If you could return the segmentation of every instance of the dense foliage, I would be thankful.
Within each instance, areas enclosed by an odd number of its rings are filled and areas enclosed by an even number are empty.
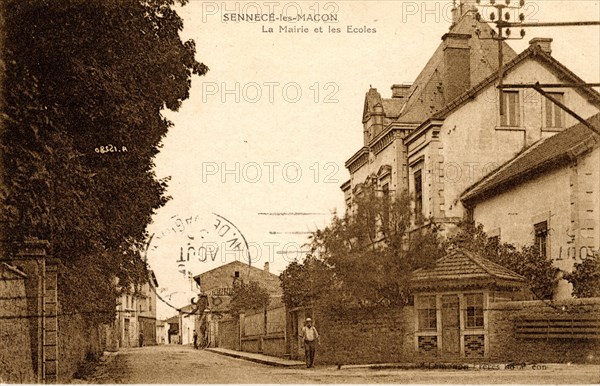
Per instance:
[[[333,272],[322,260],[312,255],[308,255],[302,262],[294,261],[287,266],[280,276],[284,303],[290,307],[296,307],[302,305],[310,305],[314,300],[319,299],[321,294],[329,293],[334,285]]]
[[[155,210],[166,204],[166,181],[158,181],[153,171],[153,160],[171,123],[160,114],[163,109],[177,110],[189,94],[192,74],[204,74],[208,68],[195,60],[195,47],[192,41],[182,42],[179,35],[183,26],[182,21],[173,8],[175,0],[10,0],[3,3],[5,18],[5,59],[6,64],[4,126],[0,140],[4,177],[2,215],[7,228],[3,237],[5,241],[18,243],[29,235],[51,241],[52,253],[63,265],[59,271],[61,303],[72,312],[81,312],[109,320],[114,317],[115,277],[123,287],[142,280],[144,267],[140,255],[146,235],[146,228]]]
[[[280,276],[286,304],[291,307],[302,305],[315,301],[326,302],[327,308],[343,313],[360,308],[386,307],[392,305],[405,305],[409,300],[409,277],[416,268],[431,266],[444,253],[436,228],[424,228],[420,231],[409,234],[411,212],[410,201],[407,196],[392,197],[382,194],[372,186],[363,190],[362,194],[355,199],[355,211],[342,217],[334,216],[329,226],[324,229],[316,231],[312,236],[312,247],[314,254],[301,263],[297,262],[291,264]]]
[[[558,283],[560,270],[554,266],[551,260],[541,255],[538,249],[533,246],[525,246],[520,249],[509,243],[502,243],[496,238],[489,238],[483,230],[483,226],[465,222],[460,225],[460,231],[446,242],[446,250],[457,246],[479,254],[489,260],[509,269],[525,278],[531,291],[536,298],[544,300],[551,299]]]
[[[575,264],[573,272],[565,274],[563,277],[573,285],[573,295],[578,298],[593,297],[600,297],[600,253],[595,253],[592,257],[588,257],[580,263]]]
[[[234,284],[232,298],[231,296],[230,310],[233,315],[238,315],[245,312],[253,310],[265,309],[268,307],[270,300],[270,293],[256,281],[250,281],[246,283],[241,281],[236,281]]]
[[[559,279],[559,270],[553,267],[551,261],[541,256],[533,246],[519,249],[512,245],[487,236],[481,227],[468,223],[459,224],[459,231],[451,238],[442,238],[439,230],[433,225],[411,224],[412,213],[409,198],[403,195],[393,198],[380,194],[373,187],[369,187],[355,198],[353,211],[343,217],[335,215],[329,225],[324,229],[316,231],[312,236],[313,255],[309,256],[302,262],[292,262],[280,276],[285,302],[288,307],[306,306],[318,302],[341,315],[346,315],[353,310],[406,305],[410,300],[410,280],[413,270],[429,267],[451,250],[459,247],[476,253],[525,277],[533,293],[540,299],[550,299]]]

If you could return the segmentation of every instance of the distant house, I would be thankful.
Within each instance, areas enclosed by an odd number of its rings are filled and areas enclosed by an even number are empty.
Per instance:
[[[600,247],[600,136],[580,123],[549,138],[540,139],[465,191],[461,197],[464,206],[468,208],[474,221],[483,225],[488,234],[504,241],[522,245],[534,243],[542,255],[552,260],[557,267],[566,272],[571,272],[575,263],[592,256]],[[561,280],[555,298],[569,298],[571,290],[570,283]],[[600,127],[600,113],[588,120],[596,127]]]
[[[181,344],[180,335],[180,318],[178,314],[172,317],[165,320],[165,327],[167,334],[167,344]]]
[[[207,311],[206,316],[206,326],[198,325],[197,331],[202,332],[205,328],[209,346],[219,346],[234,349],[244,349],[244,344],[240,344],[240,339],[244,338],[245,331],[243,325],[253,322],[249,329],[253,335],[246,338],[248,342],[254,342],[248,351],[262,352],[262,346],[255,343],[262,340],[258,335],[262,335],[266,330],[265,326],[259,327],[253,321],[252,317],[263,322],[266,319],[262,315],[249,317],[248,322],[242,324],[242,328],[239,327],[239,320],[231,318],[230,305],[235,282],[243,282],[247,283],[253,281],[258,283],[267,290],[273,299],[271,303],[280,305],[282,294],[279,277],[269,272],[269,263],[265,263],[264,270],[239,261],[235,261],[193,277],[200,287],[201,296],[206,296]],[[282,329],[285,330],[285,313],[283,313]]]
[[[150,272],[150,280],[137,287],[133,286],[123,291],[117,302],[117,311],[116,328],[118,340],[118,347],[135,347],[151,345],[156,345],[156,289],[158,285],[154,272]]]
[[[193,344],[193,340],[194,330],[198,332],[200,331],[200,324],[204,309],[200,310],[197,305],[191,304],[180,309],[179,314],[180,335],[180,339],[179,343],[185,345]]]
[[[246,282],[254,281],[259,283],[263,287],[273,296],[279,296],[282,294],[279,277],[269,272],[269,264],[265,263],[264,269],[257,268],[243,262],[235,261],[203,273],[194,277],[200,288],[201,293],[207,295],[209,307],[212,313],[228,313],[229,309],[232,291],[235,282]]]
[[[168,344],[169,341],[168,336],[169,324],[165,321],[157,321],[156,328],[156,341],[157,345],[161,345]]]

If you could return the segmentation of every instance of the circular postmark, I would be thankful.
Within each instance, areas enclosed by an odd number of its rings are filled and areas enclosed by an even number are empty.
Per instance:
[[[145,261],[150,273],[154,274],[158,287],[155,292],[158,299],[167,306],[178,311],[184,307],[194,303],[194,299],[199,295],[198,276],[202,273],[233,261],[251,262],[248,244],[243,234],[233,223],[223,216],[215,213],[195,213],[182,216],[178,215],[171,216],[168,224],[151,235],[146,246]]]

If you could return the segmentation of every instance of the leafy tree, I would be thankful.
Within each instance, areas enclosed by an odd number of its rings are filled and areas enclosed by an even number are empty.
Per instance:
[[[341,315],[346,315],[350,309],[406,305],[410,298],[410,278],[414,269],[430,267],[450,250],[457,247],[472,251],[523,276],[528,280],[532,292],[541,299],[550,299],[558,282],[558,270],[532,246],[518,249],[513,245],[487,237],[482,227],[467,223],[460,224],[459,233],[447,239],[442,239],[439,230],[435,225],[423,226],[411,229],[411,218],[416,218],[410,208],[410,199],[405,194],[392,198],[378,194],[373,187],[368,187],[356,198],[353,212],[343,217],[334,215],[329,226],[314,233],[312,237],[312,250],[318,252],[318,257],[310,256],[303,263],[293,262],[281,275],[284,298],[287,305],[293,307],[318,302]]]
[[[595,297],[600,297],[600,253],[595,253],[592,257],[588,257],[580,263],[575,264],[573,272],[564,274],[564,278],[573,285],[573,295],[578,298]]]
[[[281,276],[284,298],[288,305],[297,305],[317,300],[326,303],[327,308],[336,310],[342,314],[353,308],[367,308],[406,304],[409,299],[409,281],[412,271],[418,268],[430,266],[435,260],[443,255],[437,230],[433,227],[409,234],[410,221],[411,217],[410,200],[407,195],[390,197],[377,191],[374,186],[367,186],[360,195],[356,197],[353,212],[341,217],[334,215],[329,226],[314,233],[311,239],[313,252],[318,252],[318,257],[307,258],[303,263],[292,263]],[[307,283],[324,283],[318,287],[307,288]]]
[[[319,300],[324,295],[329,296],[333,289],[334,282],[331,269],[320,259],[312,255],[308,255],[301,263],[297,261],[290,263],[280,276],[284,303],[291,308],[307,305]]]
[[[505,267],[526,278],[532,292],[538,299],[551,299],[558,282],[560,269],[554,267],[551,260],[546,258],[540,254],[538,249],[533,246],[526,246],[520,249],[509,243],[501,243],[497,238],[489,238],[483,230],[483,226],[468,222],[461,223],[458,233],[446,241],[446,248],[459,247],[472,251],[493,262]]]
[[[140,256],[146,236],[146,228],[154,212],[166,203],[166,180],[157,180],[153,170],[155,156],[159,150],[161,141],[172,124],[161,115],[163,108],[177,110],[189,94],[192,74],[204,75],[208,68],[195,60],[194,41],[181,42],[179,33],[184,25],[173,8],[175,0],[9,0],[4,3],[6,76],[4,88],[4,128],[0,135],[0,151],[4,167],[1,216],[6,225],[4,240],[18,243],[28,236],[51,240],[52,252],[63,264],[59,278],[61,303],[72,312],[82,312],[105,321],[113,319],[116,291],[114,279],[124,288],[144,279],[144,267]]]
[[[233,292],[230,305],[230,310],[233,315],[238,315],[243,312],[252,310],[265,309],[267,308],[270,302],[270,295],[268,290],[255,281],[250,281],[247,283],[240,281],[234,283]]]

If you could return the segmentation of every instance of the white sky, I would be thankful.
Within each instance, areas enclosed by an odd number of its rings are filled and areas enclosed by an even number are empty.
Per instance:
[[[384,97],[389,97],[391,84],[412,82],[433,52],[450,26],[451,1],[275,1],[247,2],[193,0],[179,11],[185,22],[183,39],[195,39],[198,59],[211,69],[205,77],[193,77],[191,96],[177,113],[164,113],[175,124],[164,141],[164,147],[156,159],[157,177],[172,176],[168,193],[174,197],[155,217],[151,232],[171,227],[174,214],[183,217],[199,214],[208,222],[212,212],[229,219],[243,234],[248,242],[263,246],[260,259],[256,250],[251,251],[254,266],[262,267],[270,259],[271,272],[279,274],[296,255],[293,251],[306,241],[306,234],[292,234],[312,231],[327,224],[333,210],[343,211],[343,195],[338,187],[350,177],[344,166],[345,161],[362,146],[362,113],[364,96],[370,85],[377,88]],[[532,37],[553,37],[553,55],[587,82],[600,82],[600,28],[596,27],[527,28],[527,38],[510,42],[517,52],[523,51]],[[525,13],[528,21],[600,20],[599,1],[572,1],[540,0],[527,2]],[[161,286],[168,287],[167,294],[181,289],[183,306],[190,299],[183,289],[191,286],[175,273],[182,240],[174,236],[160,241],[160,256],[152,264]],[[317,7],[320,13],[338,13],[338,23],[295,22],[223,22],[223,13],[236,12],[236,5],[241,13],[270,12],[296,14],[296,9],[311,15]],[[224,264],[218,259],[214,262],[199,262],[189,268],[195,275]],[[309,33],[277,33],[280,26],[307,26]],[[293,243],[289,254],[269,253],[266,244],[272,242],[280,243],[274,251],[281,251],[286,243]],[[348,26],[376,28],[376,33],[346,33]],[[339,34],[327,33],[328,26],[343,29]],[[262,27],[274,27],[275,33],[262,33]],[[259,213],[304,213],[276,216]],[[163,307],[161,317],[175,312]],[[297,88],[303,93],[295,102]],[[324,33],[313,32],[322,25]],[[224,175],[224,167],[233,172]]]

